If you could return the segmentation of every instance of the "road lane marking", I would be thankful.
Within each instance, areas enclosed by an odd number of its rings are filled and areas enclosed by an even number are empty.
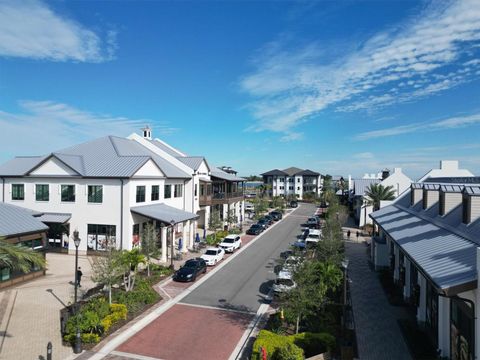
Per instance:
[[[177,304],[187,306],[201,308],[205,309],[218,310],[224,311],[237,313],[249,315],[255,315],[256,313],[252,311],[245,311],[234,309],[228,308],[226,307],[224,308],[212,306],[203,305],[187,303],[182,302],[178,302]]]
[[[131,358],[131,359],[140,360],[161,360],[163,359],[157,358],[141,355],[124,352],[118,351],[112,351],[111,354],[114,355]]]

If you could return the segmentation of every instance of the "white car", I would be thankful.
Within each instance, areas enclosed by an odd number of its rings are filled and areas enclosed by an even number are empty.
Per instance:
[[[233,253],[235,249],[236,250],[238,249],[242,246],[242,242],[241,239],[239,235],[227,235],[222,241],[219,245],[219,247],[223,248],[225,252]]]
[[[303,260],[303,259],[297,256],[289,256],[285,261],[282,268],[282,271],[286,271],[288,272],[295,271],[298,266],[300,265]]]
[[[210,247],[212,248],[207,248],[205,253],[200,257],[205,260],[205,261],[208,266],[212,266],[216,265],[216,263],[222,260],[225,254],[225,250],[219,247],[218,248]]]
[[[305,240],[306,246],[311,245],[313,246],[320,241],[321,237],[321,231],[316,229],[310,229],[310,230]]]
[[[279,273],[272,288],[273,288],[274,293],[281,293],[289,291],[294,288],[296,287],[296,283],[294,282],[292,274],[290,271],[285,271],[283,270],[279,272]]]

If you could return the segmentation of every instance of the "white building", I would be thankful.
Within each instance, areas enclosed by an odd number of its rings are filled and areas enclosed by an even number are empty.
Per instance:
[[[216,194],[211,189],[212,179],[211,174],[228,177],[222,199],[215,205],[233,205],[239,219],[243,217],[243,179],[228,174],[218,169],[211,170],[204,157],[189,157],[158,139],[152,140],[151,131],[147,126],[142,136],[133,133],[129,138],[109,136],[74,146],[45,156],[27,157],[18,157],[0,166],[0,200],[44,213],[44,222],[50,226],[49,239],[50,245],[65,246],[72,252],[75,246],[70,239],[73,230],[78,229],[81,242],[79,249],[82,253],[89,251],[101,251],[105,249],[107,238],[114,242],[119,249],[130,249],[138,244],[143,227],[149,222],[153,223],[159,231],[161,248],[166,250],[173,228],[176,245],[183,252],[193,246],[198,227],[203,228],[208,222],[212,201],[201,201]],[[229,190],[233,188],[237,191],[233,202]],[[166,261],[167,251],[162,251],[162,260]]]
[[[310,170],[303,170],[295,167],[292,167],[282,170],[275,169],[262,174],[264,184],[270,186],[268,193],[269,196],[282,196],[286,197],[292,195],[299,199],[303,199],[304,193],[313,193],[317,195],[320,195],[322,188],[322,181],[321,174]]]
[[[367,204],[365,197],[365,193],[372,184],[379,184],[385,187],[391,186],[395,192],[395,197],[397,197],[409,188],[412,181],[410,178],[403,173],[401,168],[395,168],[392,174],[386,168],[383,172],[376,174],[367,174],[361,179],[353,179],[349,175],[349,197],[355,211],[356,218],[360,226],[373,223],[369,217],[369,215],[373,210],[373,206]]]

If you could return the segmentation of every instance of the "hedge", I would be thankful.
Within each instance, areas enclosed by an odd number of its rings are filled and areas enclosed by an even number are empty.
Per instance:
[[[279,335],[266,330],[261,330],[253,346],[251,360],[262,360],[260,349],[262,346],[267,351],[268,359],[276,360],[276,351],[283,353],[284,350],[278,350],[285,348],[289,344],[294,345],[293,349],[297,352],[295,348],[296,347],[300,348],[304,354],[308,357],[332,350],[335,346],[335,337],[327,333],[312,333],[306,332],[288,336]]]

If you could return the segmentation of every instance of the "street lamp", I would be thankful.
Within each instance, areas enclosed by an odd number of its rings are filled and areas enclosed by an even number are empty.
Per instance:
[[[347,274],[349,261],[348,259],[344,259],[341,263],[342,267],[344,271],[344,280],[343,299],[343,315],[342,319],[343,331],[345,331],[346,327],[346,316],[347,296]]]
[[[82,239],[79,238],[79,234],[78,230],[74,230],[73,234],[75,249],[75,274],[74,301],[75,315],[77,315],[78,311],[77,297],[78,287],[78,248]],[[78,354],[82,352],[80,331],[78,325],[78,319],[77,317],[76,338],[75,336],[74,353]]]
[[[174,249],[174,229],[175,221],[173,220],[170,221],[171,229],[171,262],[170,266],[173,271],[174,269],[173,255]]]

